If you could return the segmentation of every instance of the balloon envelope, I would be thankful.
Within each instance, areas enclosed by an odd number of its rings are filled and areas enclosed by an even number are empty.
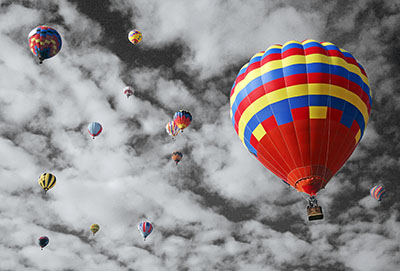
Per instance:
[[[178,151],[174,151],[172,154],[171,159],[172,157],[172,160],[176,162],[177,165],[181,160],[183,156],[183,154],[182,153]]]
[[[49,241],[49,238],[47,236],[43,236],[38,239],[38,243],[41,248],[43,248],[48,245]]]
[[[55,29],[44,25],[38,26],[31,31],[28,36],[29,47],[30,47],[32,53],[39,58],[40,61],[50,58],[56,55],[60,50],[62,45],[62,41],[61,36]]]
[[[192,120],[192,116],[190,112],[183,110],[177,111],[174,115],[173,119],[176,125],[182,130],[189,126]]]
[[[380,185],[376,185],[370,189],[370,193],[372,197],[379,201],[381,201],[383,196],[385,195],[386,191],[384,186]]]
[[[179,127],[173,122],[175,121],[171,121],[167,123],[166,128],[167,133],[171,136],[176,137],[174,136],[178,135],[179,131]]]
[[[142,38],[142,35],[140,31],[136,29],[135,29],[131,31],[130,31],[128,35],[128,39],[129,39],[131,43],[135,44],[135,45],[141,42]]]
[[[124,93],[127,97],[128,98],[134,94],[134,91],[132,87],[128,86],[126,86],[123,91],[124,91]]]
[[[54,186],[56,182],[56,178],[53,174],[49,173],[43,173],[39,178],[39,184],[46,192]]]
[[[96,122],[93,122],[88,125],[88,131],[89,133],[93,138],[99,135],[102,131],[102,127],[100,123]]]
[[[94,235],[99,231],[100,227],[98,224],[92,224],[90,227],[91,232],[92,230],[93,235]]]
[[[253,56],[249,63],[243,66],[238,74],[231,91],[230,104],[230,112],[234,128],[243,144],[262,164],[276,175],[299,191],[314,195],[329,182],[332,177],[343,165],[355,149],[363,135],[369,118],[371,107],[371,96],[367,76],[363,68],[350,53],[328,42],[320,43],[314,40],[306,40],[302,42],[290,41],[283,45],[272,45],[268,49]]]
[[[146,221],[143,221],[138,224],[138,230],[139,232],[143,237],[145,239],[150,235],[153,230],[153,227],[151,223]]]

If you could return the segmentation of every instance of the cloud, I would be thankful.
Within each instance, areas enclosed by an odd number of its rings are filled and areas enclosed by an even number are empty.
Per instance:
[[[244,65],[256,51],[264,50],[272,44],[281,43],[294,39],[301,40],[312,38],[318,39],[323,26],[318,22],[322,19],[316,11],[297,9],[280,1],[274,1],[266,3],[257,1],[246,3],[239,1],[232,3],[224,1],[202,1],[193,5],[183,1],[137,1],[133,4],[129,1],[120,1],[112,5],[112,10],[119,10],[125,13],[133,12],[132,23],[144,33],[143,46],[160,47],[173,43],[185,43],[184,58],[176,64],[176,69],[200,75],[200,78],[209,78],[222,73],[233,65]]]
[[[316,0],[300,6],[297,1],[247,2],[205,1],[190,5],[184,1],[143,1],[114,3],[95,18],[83,9],[79,2],[55,1],[39,1],[34,5],[24,1],[2,1],[0,21],[0,127],[0,174],[2,181],[0,215],[0,270],[80,270],[83,265],[88,270],[318,270],[397,270],[399,256],[398,193],[397,120],[396,63],[388,57],[395,46],[390,40],[395,35],[398,4],[388,2],[378,8],[375,1],[323,5]],[[309,38],[322,39],[329,36],[342,47],[354,53],[369,73],[376,109],[358,150],[348,163],[319,196],[326,219],[315,223],[306,222],[306,204],[301,195],[272,175],[246,151],[235,134],[229,115],[229,94],[236,71],[256,52],[267,48],[270,44]],[[63,47],[59,55],[38,65],[28,48],[26,38],[30,30],[44,22],[54,27],[63,35]],[[118,33],[110,33],[105,24],[115,18],[142,30],[145,40],[138,46],[133,46]],[[193,113],[193,123],[173,141],[165,132],[165,125],[178,109],[187,109]],[[44,196],[36,180],[42,172],[51,172],[57,176],[57,185]],[[380,205],[369,196],[369,188],[375,181],[384,181],[389,192]],[[154,231],[145,243],[137,232],[137,222],[149,219],[154,225]],[[93,140],[86,131],[90,121],[99,121],[104,127],[102,134]],[[177,149],[184,152],[183,160],[176,166],[170,158],[171,152]],[[48,235],[51,243],[41,252],[37,245],[37,237]],[[135,88],[135,96],[126,99],[121,90],[128,84]],[[100,231],[92,238],[89,228],[92,223],[100,224]],[[114,42],[103,42],[106,36]],[[115,50],[116,43],[124,50]]]

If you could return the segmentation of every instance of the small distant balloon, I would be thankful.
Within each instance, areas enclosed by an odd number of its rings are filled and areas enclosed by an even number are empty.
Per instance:
[[[139,233],[143,236],[144,240],[144,242],[149,235],[150,235],[153,230],[153,226],[150,222],[146,221],[141,221],[138,225],[138,229]]]
[[[126,96],[128,98],[134,94],[134,89],[132,87],[128,86],[126,86],[123,91],[124,91],[124,93]]]
[[[43,173],[39,178],[39,184],[44,190],[46,192],[54,186],[56,182],[56,178],[53,174],[49,173]]]
[[[187,127],[189,126],[192,120],[192,116],[190,112],[189,111],[181,110],[177,112],[174,115],[173,119],[175,123],[180,129],[182,131]]]
[[[49,238],[46,236],[42,236],[38,239],[38,243],[41,248],[42,251],[44,247],[48,245],[49,241]]]
[[[175,151],[173,152],[171,157],[173,161],[175,161],[176,164],[178,164],[181,160],[183,156],[183,154],[182,153],[178,151]]]
[[[128,39],[129,39],[131,43],[135,44],[135,45],[141,42],[142,38],[142,34],[139,30],[135,29],[131,31],[130,31],[128,35]]]
[[[99,231],[100,227],[98,224],[92,224],[90,227],[91,232],[92,230],[93,236]]]
[[[384,186],[380,185],[376,185],[370,189],[370,193],[372,197],[376,199],[377,201],[381,201],[383,196],[385,195],[386,191]]]
[[[56,55],[60,51],[62,44],[62,39],[60,34],[54,29],[48,26],[42,25],[43,26],[38,26],[31,31],[28,36],[29,47],[30,47],[32,53],[39,59],[39,63],[41,63],[46,59],[50,58]]]
[[[100,123],[96,122],[93,122],[88,125],[88,130],[89,134],[93,137],[93,139],[97,136],[102,132],[102,127]]]
[[[169,135],[173,137],[177,136],[179,133],[179,127],[173,122],[175,121],[171,121],[169,122],[168,122],[166,126],[166,130]]]

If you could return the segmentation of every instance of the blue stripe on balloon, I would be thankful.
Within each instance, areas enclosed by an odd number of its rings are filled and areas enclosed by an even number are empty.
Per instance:
[[[337,46],[333,45],[326,45],[324,46],[326,50],[334,50],[340,52],[342,55],[343,53]]]
[[[282,52],[284,52],[290,49],[291,49],[295,48],[304,49],[302,44],[294,43],[288,43],[290,44],[286,44],[282,49]]]
[[[270,48],[272,49],[268,49],[263,55],[262,58],[264,58],[269,55],[274,54],[281,54],[281,52],[282,52],[280,48]]]
[[[356,60],[352,54],[348,52],[342,52],[342,53],[345,57],[352,58],[352,59]]]
[[[311,42],[307,43],[303,45],[304,49],[307,49],[313,47],[318,47],[323,49],[326,50],[326,48],[324,46],[317,42]]]

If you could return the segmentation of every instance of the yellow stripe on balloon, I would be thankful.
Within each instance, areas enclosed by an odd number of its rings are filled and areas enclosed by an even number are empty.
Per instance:
[[[290,44],[297,44],[302,45],[302,43],[298,41],[294,40],[290,40],[292,41],[289,41],[282,45],[284,46],[281,47],[285,48],[284,47]]]
[[[287,88],[283,88],[276,90],[267,94],[267,97],[269,101],[269,104],[272,104],[277,102],[288,98],[289,97],[288,94]],[[304,88],[304,85],[301,86]],[[295,85],[298,86],[300,85]]]
[[[304,41],[303,40],[302,44],[305,45],[309,43],[321,43],[317,41],[312,39],[308,39]]]
[[[321,45],[326,46],[332,45],[333,46],[338,47],[336,45],[330,42],[321,42]]]
[[[266,51],[268,51],[270,49],[281,49],[282,47],[282,45],[276,44],[274,45],[272,45],[269,47],[268,48]]]

